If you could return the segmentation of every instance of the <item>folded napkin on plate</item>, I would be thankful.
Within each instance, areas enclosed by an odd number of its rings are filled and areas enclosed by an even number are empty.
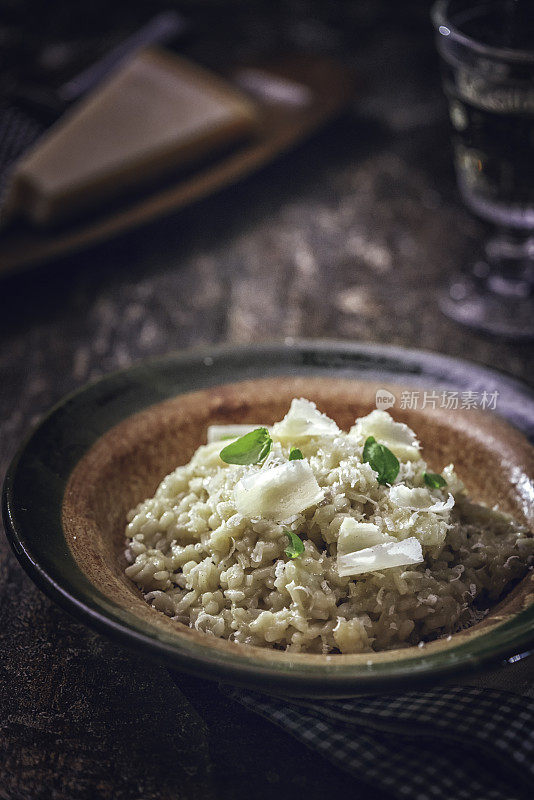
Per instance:
[[[514,800],[531,796],[534,779],[534,699],[507,691],[471,686],[446,686],[397,694],[365,696],[343,700],[313,700],[273,697],[234,688],[224,688],[231,697],[283,728],[302,742],[363,782],[374,787],[378,797],[387,796],[412,800]]]

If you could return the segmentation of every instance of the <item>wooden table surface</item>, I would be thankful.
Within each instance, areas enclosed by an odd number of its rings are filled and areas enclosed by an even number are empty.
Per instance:
[[[294,33],[300,44],[340,53],[358,70],[366,89],[343,119],[260,174],[190,209],[103,246],[0,282],[0,475],[27,431],[62,395],[106,373],[142,359],[195,345],[225,342],[244,343],[283,337],[325,337],[403,345],[469,358],[532,382],[533,347],[488,339],[460,328],[439,314],[435,292],[450,271],[475,254],[484,232],[482,224],[468,215],[458,200],[452,170],[444,106],[425,3],[408,3],[409,21],[386,14],[387,3],[377,4],[369,18],[354,10],[350,25],[309,3],[294,4]],[[234,800],[305,795],[311,800],[342,792],[351,797],[377,798],[375,791],[335,770],[268,723],[230,702],[215,685],[193,677],[175,676],[83,627],[47,600],[25,576],[2,535],[0,545],[0,796],[3,800],[111,798],[129,800],[208,798]]]

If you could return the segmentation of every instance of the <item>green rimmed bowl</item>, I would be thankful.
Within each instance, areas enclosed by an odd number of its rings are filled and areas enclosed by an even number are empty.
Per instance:
[[[427,460],[436,470],[452,460],[474,499],[498,505],[534,528],[534,450],[527,439],[534,439],[534,393],[514,380],[482,367],[429,353],[386,347],[327,342],[299,342],[238,348],[220,348],[170,356],[111,375],[65,399],[46,417],[15,457],[4,483],[3,508],[7,534],[18,558],[30,576],[48,595],[88,624],[111,637],[177,669],[262,690],[296,695],[341,696],[370,691],[392,691],[399,685],[438,679],[492,662],[521,657],[534,650],[534,584],[532,571],[479,623],[451,637],[418,647],[355,655],[294,654],[240,645],[210,637],[173,621],[151,607],[124,574],[124,531],[126,510],[153,493],[160,480],[179,463],[185,463],[205,437],[207,425],[217,422],[273,422],[284,414],[293,396],[308,396],[346,429],[356,417],[373,409],[378,388],[390,391],[396,399],[393,415],[416,428]],[[449,391],[497,398],[497,414],[471,409],[444,409],[437,400],[423,408],[403,408],[402,390],[416,393]]]

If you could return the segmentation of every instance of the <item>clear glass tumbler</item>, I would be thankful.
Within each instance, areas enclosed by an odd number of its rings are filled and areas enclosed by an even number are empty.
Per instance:
[[[438,0],[431,11],[442,63],[444,88],[449,104],[457,182],[464,201],[473,212],[493,226],[482,256],[453,277],[440,299],[440,305],[445,314],[457,321],[483,331],[507,338],[534,338],[534,0]]]

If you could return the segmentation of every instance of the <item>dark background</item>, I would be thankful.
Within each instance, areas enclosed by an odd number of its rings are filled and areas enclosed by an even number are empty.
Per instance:
[[[107,372],[144,358],[195,345],[292,337],[326,337],[406,345],[470,358],[532,382],[532,345],[505,343],[469,332],[440,316],[435,293],[450,272],[476,255],[485,230],[459,203],[452,170],[446,114],[426,2],[345,1],[186,2],[174,4],[192,21],[191,32],[178,49],[214,67],[229,56],[296,48],[335,55],[354,69],[358,83],[349,112],[318,135],[255,176],[187,210],[99,247],[0,281],[0,476],[24,435],[60,396]],[[0,550],[0,798],[12,800],[90,798],[263,798],[307,795],[310,800],[342,792],[351,797],[377,798],[376,792],[333,769],[283,733],[225,698],[214,684],[179,676],[177,684],[164,669],[138,658],[79,625],[45,599],[23,573],[2,536]],[[0,2],[1,89],[0,131],[18,92],[57,86],[170,3],[80,2],[4,2]],[[0,140],[0,163],[6,164],[21,146],[22,132],[17,142]],[[47,121],[36,115],[36,128]]]

